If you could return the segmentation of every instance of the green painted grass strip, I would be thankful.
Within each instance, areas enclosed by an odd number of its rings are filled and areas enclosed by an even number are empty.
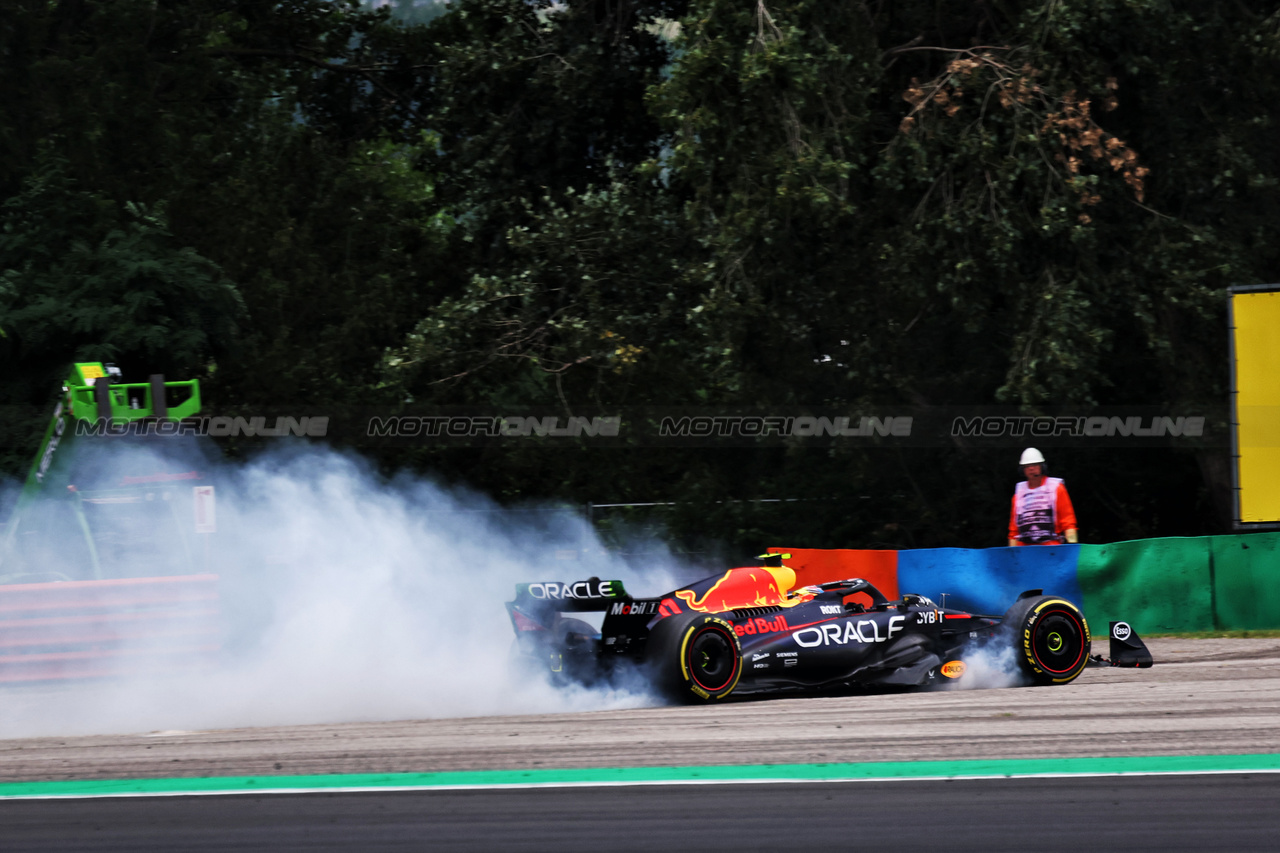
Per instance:
[[[302,775],[26,782],[0,782],[0,798],[24,798],[220,794],[266,792],[278,793],[365,790],[633,785],[708,783],[793,782],[1023,777],[1040,776],[1280,772],[1280,754],[1120,757],[805,764],[465,771],[417,773]]]

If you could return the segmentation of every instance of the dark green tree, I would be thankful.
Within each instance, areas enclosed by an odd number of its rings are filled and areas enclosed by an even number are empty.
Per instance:
[[[1178,405],[1223,399],[1225,386],[1224,286],[1274,278],[1275,241],[1265,220],[1275,203],[1275,156],[1265,104],[1275,94],[1274,21],[1247,4],[1209,9],[1182,2],[816,4],[811,2],[735,4],[706,0],[681,20],[669,70],[647,99],[663,129],[658,152],[639,170],[616,178],[607,195],[658,218],[650,225],[621,214],[599,223],[600,200],[523,204],[518,227],[489,242],[466,288],[434,309],[401,354],[422,393],[449,379],[469,398],[600,400],[634,385],[588,381],[607,351],[595,336],[612,309],[637,352],[632,377],[678,363],[676,381],[640,383],[640,399],[816,405],[1018,405],[1029,411],[1056,404]],[[1000,456],[957,448],[834,460],[826,453],[726,453],[683,468],[714,493],[742,498],[803,494],[808,484],[829,482],[833,511],[812,515],[811,530],[881,529],[877,514],[918,543],[996,542],[1013,470]],[[1193,455],[1100,453],[1105,473],[1076,468],[1110,520],[1094,523],[1098,535],[1201,530],[1212,524],[1205,484]],[[648,284],[592,302],[607,274],[576,249],[588,233],[602,246],[625,246],[639,232],[649,248],[635,263]],[[557,379],[521,385],[504,365],[509,354]],[[891,496],[869,508],[852,500],[853,491]],[[1126,496],[1122,483],[1140,480],[1145,489]],[[974,519],[973,506],[991,506],[985,521]],[[661,331],[679,330],[664,351]]]
[[[209,0],[0,2],[0,198],[7,199],[0,345],[13,363],[56,362],[81,345],[204,370],[211,403],[225,411],[283,405],[494,404],[579,409],[652,405],[839,407],[1010,405],[1030,413],[1061,404],[1197,406],[1225,399],[1224,286],[1277,280],[1277,152],[1271,107],[1280,91],[1280,13],[1258,0],[1206,5],[1184,0],[756,2],[713,0],[461,0],[419,21],[422,3],[377,9],[320,1],[229,7]],[[384,453],[384,464],[424,466],[511,498],[678,501],[664,521],[681,536],[830,545],[998,544],[1016,455],[957,446],[889,453],[791,448],[678,451],[520,448]],[[1088,538],[1206,532],[1216,527],[1210,496],[1227,471],[1222,453],[1051,452],[1082,507]],[[55,325],[74,316],[77,339]]]

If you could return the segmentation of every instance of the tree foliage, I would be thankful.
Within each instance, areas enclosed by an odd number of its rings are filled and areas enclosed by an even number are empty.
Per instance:
[[[6,294],[0,321],[11,344],[30,359],[16,359],[18,370],[32,371],[43,380],[56,382],[67,367],[65,356],[69,351],[75,359],[146,363],[156,370],[194,367],[229,344],[244,313],[239,293],[215,265],[188,247],[174,247],[164,212],[130,202],[121,207],[96,194],[77,189],[58,161],[49,161],[29,177],[20,193],[0,206],[4,226],[0,234],[0,262]],[[63,361],[41,364],[56,352]]]
[[[319,0],[231,7],[206,0],[0,2],[0,190],[5,202],[0,346],[19,364],[63,362],[84,347],[202,368],[220,406],[399,402],[579,407],[644,405],[905,406],[1201,405],[1225,399],[1224,287],[1277,280],[1277,151],[1271,106],[1280,94],[1280,12],[1257,0],[1211,5],[1182,0],[864,0],[835,4],[803,0],[467,0],[376,9]],[[386,455],[386,465],[422,465],[512,498],[679,502],[666,523],[681,535],[823,544],[998,544],[1012,472],[1004,455],[953,447],[909,451],[501,449]],[[1222,522],[1211,501],[1224,487],[1221,455],[1118,451],[1058,453],[1091,538],[1207,532]]]

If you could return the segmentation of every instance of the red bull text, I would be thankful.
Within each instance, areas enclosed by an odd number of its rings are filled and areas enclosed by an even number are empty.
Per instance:
[[[751,635],[764,634],[790,630],[784,615],[780,615],[773,619],[757,618],[746,620],[743,624],[734,624],[734,632],[740,637]]]

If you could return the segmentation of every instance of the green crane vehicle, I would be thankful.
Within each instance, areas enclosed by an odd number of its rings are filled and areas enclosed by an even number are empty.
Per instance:
[[[190,469],[202,457],[184,436],[198,434],[197,423],[185,420],[201,411],[198,381],[166,382],[158,374],[145,383],[125,384],[114,365],[89,362],[73,364],[9,521],[0,537],[0,684],[127,676],[150,676],[209,664],[221,652],[223,627],[218,575],[209,571],[213,488],[199,470]]]
[[[177,435],[180,420],[199,414],[201,404],[198,380],[166,382],[162,375],[153,375],[147,383],[123,384],[118,368],[98,362],[74,363],[62,386],[61,394],[0,542],[0,584],[46,580],[73,580],[66,570],[67,553],[78,553],[76,579],[102,579],[115,574],[105,565],[97,542],[107,531],[95,531],[87,507],[146,502],[146,491],[133,486],[87,491],[77,487],[75,459],[85,444],[144,434]],[[25,540],[55,539],[58,552],[63,555],[55,569],[31,564],[42,549]],[[74,544],[66,542],[69,534],[80,541]]]

